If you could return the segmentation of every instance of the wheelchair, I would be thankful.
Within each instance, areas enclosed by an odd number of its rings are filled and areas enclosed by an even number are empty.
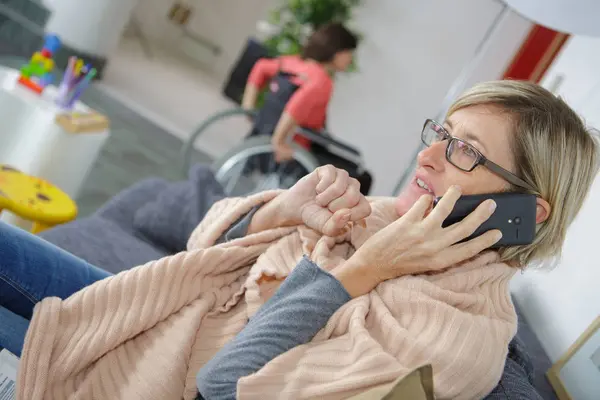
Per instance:
[[[296,134],[304,137],[312,142],[310,151],[290,142],[294,150],[293,159],[279,164],[275,162],[271,139],[274,129],[288,101],[299,86],[291,82],[292,75],[280,71],[272,80],[265,95],[262,109],[255,111],[249,111],[238,107],[214,114],[201,123],[184,145],[182,152],[182,174],[186,174],[190,166],[194,143],[210,126],[228,118],[244,115],[253,119],[253,129],[244,141],[235,146],[213,163],[212,167],[216,179],[223,187],[227,196],[243,196],[270,189],[286,189],[291,187],[300,179],[320,166],[330,164],[348,171],[349,175],[358,179],[361,184],[361,192],[366,195],[369,191],[372,183],[371,175],[365,170],[361,154],[357,149],[339,141],[324,131],[318,132],[304,128],[297,128]]]

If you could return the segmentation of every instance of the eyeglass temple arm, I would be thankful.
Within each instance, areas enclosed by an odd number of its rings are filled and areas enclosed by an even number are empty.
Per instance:
[[[493,172],[507,180],[509,182],[513,184],[534,192],[536,191],[532,186],[520,178],[496,164],[484,158],[481,163]]]

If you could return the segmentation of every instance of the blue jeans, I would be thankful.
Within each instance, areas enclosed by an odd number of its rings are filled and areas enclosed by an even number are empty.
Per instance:
[[[64,299],[83,288],[97,281],[107,277],[111,274],[90,264],[28,232],[4,223],[0,222],[0,348],[5,348],[20,357],[26,332],[36,303],[46,297],[59,297]]]

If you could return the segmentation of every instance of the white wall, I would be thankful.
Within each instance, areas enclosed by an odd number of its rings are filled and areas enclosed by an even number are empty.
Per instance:
[[[596,178],[590,194],[581,212],[569,229],[562,259],[559,265],[555,270],[544,272],[530,272],[517,276],[513,283],[513,292],[527,319],[552,360],[556,361],[591,323],[600,313],[600,261],[595,251],[598,247],[598,235],[597,231],[600,221],[600,178]],[[558,74],[565,78],[556,93],[564,98],[586,121],[592,127],[600,127],[600,40],[581,37],[571,38],[553,65],[548,71],[542,84],[546,86],[550,85]]]
[[[47,32],[57,34],[63,42],[77,50],[100,56],[110,56],[117,46],[137,0],[45,0],[44,3],[52,12],[45,28]]]
[[[208,40],[221,48],[223,52],[213,60],[209,60],[204,64],[209,67],[212,74],[221,79],[226,77],[231,66],[237,58],[248,37],[255,33],[256,22],[265,18],[269,9],[279,2],[278,0],[248,0],[244,1],[236,0],[187,0],[187,4],[192,5],[193,11],[187,26],[190,32]],[[145,34],[150,38],[160,44],[176,49],[180,46],[182,38],[181,30],[167,19],[168,12],[174,1],[164,0],[144,0],[139,2],[134,12]],[[208,57],[212,56],[207,52]]]
[[[381,0],[368,2],[358,16],[357,24],[366,36],[358,52],[360,73],[339,77],[330,111],[330,126],[334,134],[356,145],[364,152],[367,166],[375,174],[375,194],[390,194],[399,178],[407,167],[411,157],[420,141],[419,133],[424,119],[435,117],[451,84],[472,56],[482,37],[502,8],[498,1],[486,0],[422,0],[418,2],[407,0]],[[519,47],[532,24],[511,12],[491,39],[488,49],[469,82],[499,78]]]
[[[366,2],[357,14],[355,24],[365,37],[358,53],[360,72],[338,77],[329,115],[329,124],[333,134],[363,150],[368,169],[372,171],[375,178],[374,194],[390,194],[402,173],[407,167],[411,156],[419,141],[419,129],[426,118],[435,116],[449,87],[462,68],[471,58],[482,37],[502,8],[501,2],[493,0],[380,0]],[[257,0],[244,2],[233,0],[188,0],[198,7],[189,24],[190,29],[220,45],[224,53],[214,65],[214,70],[221,78],[225,76],[248,36],[254,34],[256,24],[278,0]],[[488,49],[469,82],[499,78],[521,43],[532,24],[512,12],[503,21],[497,34],[492,38]],[[163,0],[143,0],[133,12],[142,23],[147,34],[163,42],[176,43],[177,36],[165,18],[171,2]]]

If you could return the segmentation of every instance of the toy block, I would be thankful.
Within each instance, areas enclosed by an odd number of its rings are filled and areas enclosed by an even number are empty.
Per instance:
[[[51,71],[54,67],[54,61],[51,59],[46,58],[48,59],[41,59],[43,60],[38,59],[34,61],[30,61],[28,65],[30,69],[31,73],[40,74],[42,74]]]
[[[57,35],[49,34],[45,36],[45,39],[43,47],[43,48],[50,52],[52,54],[56,52],[61,46],[61,42]]]
[[[31,64],[30,67],[31,74],[35,76],[40,76],[48,72],[44,67],[43,65],[39,64]]]
[[[36,57],[34,61],[33,56],[31,62],[42,67],[45,71],[50,71],[53,69],[54,65],[54,61],[50,58],[42,57],[43,58]]]
[[[22,66],[20,70],[21,72],[18,83],[26,87],[39,94],[41,94],[46,86],[52,83],[53,79],[51,72],[55,66],[54,60],[52,60],[52,55],[60,48],[61,44],[60,40],[57,35],[47,34],[44,39],[44,43],[41,50],[33,54],[27,64]]]
[[[30,60],[30,62],[35,63],[41,62],[47,58],[40,52],[35,52],[32,56]]]
[[[48,72],[53,70],[55,64],[53,59],[49,58],[45,60],[45,67]]]
[[[51,84],[53,80],[53,77],[51,73],[47,73],[40,77],[39,78],[39,82],[40,86],[45,87]]]
[[[37,93],[40,94],[43,92],[43,87],[42,87],[35,82],[25,77],[21,76],[18,80],[18,84],[19,83],[24,86]]]
[[[26,65],[22,67],[20,71],[22,76],[27,77],[25,78],[30,78],[31,76],[31,71],[29,67],[29,65]]]

